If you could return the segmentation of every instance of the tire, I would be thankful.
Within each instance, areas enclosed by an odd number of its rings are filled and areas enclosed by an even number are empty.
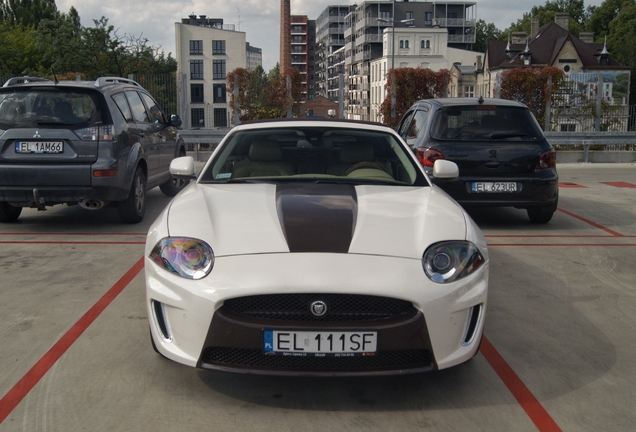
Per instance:
[[[135,173],[129,194],[127,199],[118,203],[118,209],[121,220],[125,223],[135,224],[141,222],[144,218],[146,207],[146,178],[142,169],[138,167]]]
[[[23,207],[15,207],[5,202],[0,202],[0,223],[8,223],[16,221],[20,215]]]
[[[166,196],[173,197],[175,196],[189,184],[189,180],[181,179],[171,176],[171,179],[160,185],[160,189]],[[179,152],[178,157],[187,156],[185,151],[182,147]]]
[[[547,223],[551,220],[553,215],[557,207],[557,203],[546,206],[532,207],[527,209],[527,213],[529,218],[531,222],[536,223],[543,224]]]
[[[172,177],[167,181],[160,185],[160,189],[166,196],[173,197],[175,196],[189,184],[188,180]]]

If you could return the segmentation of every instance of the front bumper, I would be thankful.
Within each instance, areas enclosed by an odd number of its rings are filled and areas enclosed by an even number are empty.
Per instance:
[[[165,356],[180,363],[195,367],[246,373],[286,375],[367,375],[408,373],[447,368],[470,359],[477,351],[482,332],[487,298],[488,263],[470,276],[450,284],[436,284],[425,277],[420,260],[348,254],[285,253],[226,257],[216,258],[214,270],[206,277],[197,281],[187,280],[167,272],[146,258],[147,307],[151,322],[151,332],[158,350]],[[385,297],[411,302],[408,311],[383,320],[308,322],[297,320],[266,319],[241,315],[223,305],[230,299],[278,293],[284,294],[309,293],[319,296],[337,293]],[[267,355],[263,349],[263,333],[264,329],[283,330],[372,330],[378,333],[378,348],[374,356],[342,357],[285,356]]]

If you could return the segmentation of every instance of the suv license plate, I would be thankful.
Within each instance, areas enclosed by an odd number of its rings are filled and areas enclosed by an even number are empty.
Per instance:
[[[505,193],[516,192],[518,191],[516,182],[473,182],[470,190],[474,193]]]
[[[63,149],[64,147],[63,142],[53,142],[31,141],[15,141],[15,153],[25,153],[54,154],[63,153]]]
[[[264,354],[272,354],[294,356],[339,356],[372,355],[377,351],[377,332],[361,331],[357,332],[321,331],[288,331],[264,330],[263,334],[264,340]]]

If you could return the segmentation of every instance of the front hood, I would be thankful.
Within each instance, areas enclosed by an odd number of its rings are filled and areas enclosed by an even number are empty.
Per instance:
[[[167,217],[168,235],[198,238],[210,244],[216,257],[251,254],[306,252],[368,254],[420,259],[427,246],[438,241],[453,239],[466,240],[466,220],[463,210],[443,192],[435,187],[357,186],[346,184],[317,184],[313,183],[265,184],[193,184],[176,197],[171,204]]]

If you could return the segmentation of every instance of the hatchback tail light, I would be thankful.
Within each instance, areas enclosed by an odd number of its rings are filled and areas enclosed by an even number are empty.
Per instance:
[[[552,168],[556,166],[556,153],[554,149],[550,149],[540,155],[539,160],[535,168],[538,169]]]
[[[436,150],[429,148],[417,148],[417,157],[424,167],[433,167],[436,160],[441,159],[445,159],[442,153]]]

